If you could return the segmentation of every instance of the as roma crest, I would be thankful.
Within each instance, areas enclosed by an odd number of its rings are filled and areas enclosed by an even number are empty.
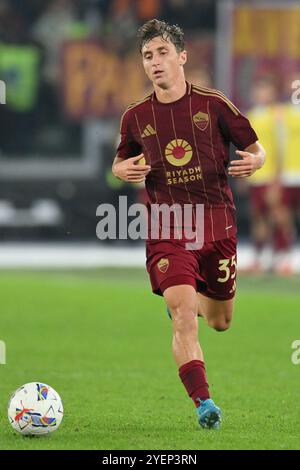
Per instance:
[[[207,127],[209,123],[209,115],[206,113],[199,111],[198,113],[193,116],[193,121],[196,126],[201,130],[204,131]]]
[[[168,270],[169,264],[169,260],[165,258],[162,258],[157,264],[157,266],[160,272],[164,273]]]

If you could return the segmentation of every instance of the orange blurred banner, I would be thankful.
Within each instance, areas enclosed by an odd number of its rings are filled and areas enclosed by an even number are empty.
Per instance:
[[[67,117],[76,120],[89,117],[106,117],[119,116],[131,102],[141,99],[146,95],[152,92],[152,86],[145,75],[139,53],[135,50],[127,53],[124,57],[120,57],[99,42],[91,40],[71,41],[65,43],[62,53],[62,92],[63,106]],[[187,79],[190,74],[197,82],[197,74],[200,84],[205,66],[208,70],[211,66],[213,45],[212,41],[208,38],[189,40],[188,48],[189,54],[189,60],[187,68]]]
[[[291,83],[296,78],[300,78],[300,5],[292,4],[283,2],[281,7],[274,4],[264,5],[236,5],[233,10],[231,35],[228,39],[232,45],[231,56],[232,60],[229,64],[232,80],[232,99],[243,109],[248,109],[250,91],[256,80],[264,76],[273,77],[277,84],[281,98],[287,99],[291,93]]]

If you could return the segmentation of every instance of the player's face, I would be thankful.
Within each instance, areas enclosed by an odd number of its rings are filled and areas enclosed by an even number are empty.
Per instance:
[[[163,88],[168,88],[175,82],[178,77],[178,74],[182,73],[182,67],[186,61],[186,50],[178,53],[173,43],[160,37],[156,37],[145,44],[142,49],[142,56],[144,69],[148,77],[154,85]]]

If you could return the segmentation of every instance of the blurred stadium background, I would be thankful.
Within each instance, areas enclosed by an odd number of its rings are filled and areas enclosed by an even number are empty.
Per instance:
[[[142,243],[126,241],[100,241],[96,239],[96,207],[103,202],[117,203],[119,194],[127,195],[130,203],[142,198],[143,189],[119,183],[111,176],[111,165],[118,137],[120,115],[129,103],[144,96],[149,90],[136,50],[135,37],[137,27],[148,18],[156,17],[179,23],[185,29],[189,59],[186,70],[188,79],[201,85],[221,88],[246,114],[253,105],[253,88],[259,80],[274,78],[278,93],[276,99],[291,101],[291,77],[300,71],[299,35],[300,25],[299,7],[293,2],[235,2],[203,0],[136,0],[80,0],[57,0],[40,2],[36,0],[2,0],[0,7],[0,78],[6,85],[6,104],[0,106],[0,267],[91,266],[122,263],[142,266],[144,261]],[[253,260],[250,235],[253,230],[250,187],[239,182],[233,186],[237,203],[240,244],[240,269],[249,267]],[[291,261],[293,270],[300,270],[299,250]],[[266,130],[258,128],[257,133],[264,144]]]
[[[300,195],[287,203],[283,195],[286,186],[297,191],[300,187],[300,105],[291,105],[292,81],[300,78],[300,2],[277,1],[147,0],[0,0],[0,79],[6,84],[6,102],[0,103],[0,249],[1,329],[0,337],[7,345],[7,365],[2,367],[1,398],[23,383],[38,379],[49,383],[61,393],[69,411],[64,428],[46,442],[20,441],[7,430],[5,414],[6,399],[0,403],[4,448],[189,448],[299,448],[299,413],[292,404],[299,401],[299,371],[290,361],[291,343],[299,334],[299,276],[300,266],[299,227]],[[199,85],[216,87],[226,93],[244,113],[251,113],[258,136],[269,152],[268,159],[281,162],[277,167],[268,169],[261,180],[251,182],[231,181],[238,213],[239,241],[239,270],[252,273],[240,276],[235,329],[216,340],[213,332],[201,333],[213,386],[230,414],[221,436],[201,438],[194,432],[194,414],[188,399],[170,418],[166,402],[184,399],[165,337],[170,328],[162,302],[151,294],[144,267],[144,241],[98,240],[96,236],[96,210],[100,203],[117,203],[120,194],[127,195],[129,203],[143,200],[143,189],[120,183],[112,177],[111,166],[118,138],[120,116],[127,105],[149,91],[136,48],[135,37],[138,26],[153,16],[177,23],[185,30],[189,58],[186,70],[187,78]],[[253,408],[253,401],[268,412],[267,419]],[[136,407],[128,411],[128,404],[134,395]],[[140,396],[140,386],[144,386],[147,404]],[[173,390],[173,396],[164,401],[168,388]],[[189,414],[188,425],[183,424],[185,412]],[[293,141],[292,151],[282,144]],[[219,367],[228,356],[227,368]],[[278,413],[278,408],[286,410],[283,418]],[[119,415],[113,414],[118,400]],[[147,388],[148,376],[152,377],[151,387]]]

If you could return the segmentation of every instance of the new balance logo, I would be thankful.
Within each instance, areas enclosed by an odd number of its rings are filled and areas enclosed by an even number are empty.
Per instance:
[[[144,129],[142,134],[141,137],[144,138],[148,136],[155,135],[156,133],[156,132],[150,124],[148,124],[145,129]]]

